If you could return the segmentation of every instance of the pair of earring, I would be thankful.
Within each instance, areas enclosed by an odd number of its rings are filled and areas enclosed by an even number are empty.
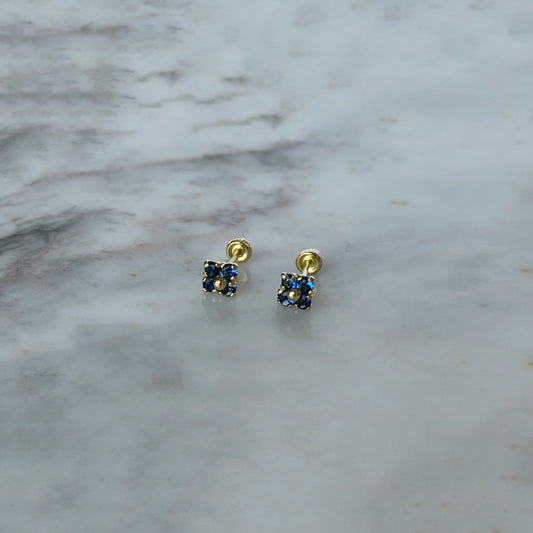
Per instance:
[[[312,275],[320,271],[323,263],[319,251],[315,249],[308,249],[299,253],[296,259],[296,265],[301,274],[293,273],[281,273],[281,283],[277,296],[278,303],[285,307],[295,306],[301,309],[310,309],[312,302],[312,297],[315,292],[315,281]],[[228,260],[223,262],[209,261],[204,261],[203,291],[221,294],[232,298],[236,293],[239,270],[238,263],[244,263],[252,257],[252,247],[246,239],[238,238],[229,242],[226,247],[226,252]]]

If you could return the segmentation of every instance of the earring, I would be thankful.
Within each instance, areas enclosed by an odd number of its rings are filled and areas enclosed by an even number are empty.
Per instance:
[[[281,285],[277,297],[278,303],[286,307],[292,306],[296,306],[301,309],[310,309],[312,302],[312,298],[315,288],[314,278],[308,274],[315,274],[321,270],[323,262],[319,251],[315,249],[309,249],[299,253],[296,259],[296,266],[303,275],[286,273],[281,273]]]
[[[229,262],[204,261],[203,292],[215,292],[230,297],[235,295],[237,288],[238,267],[237,263],[246,262],[252,255],[252,248],[248,241],[239,237],[229,242],[226,247],[226,252]]]

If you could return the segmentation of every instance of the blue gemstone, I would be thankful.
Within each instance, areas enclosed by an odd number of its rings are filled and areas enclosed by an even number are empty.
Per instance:
[[[288,290],[298,288],[298,282],[294,275],[290,274],[286,274],[286,279],[282,280],[282,287]]]
[[[306,277],[303,277],[300,283],[299,288],[302,292],[302,293],[306,295],[310,292],[314,290],[315,286],[315,282],[310,279]]]
[[[298,308],[302,309],[306,309],[310,307],[311,307],[311,299],[307,298],[302,298],[297,304]]]
[[[220,272],[223,277],[228,281],[237,276],[238,274],[238,268],[235,264],[227,263],[221,268]]]
[[[203,282],[203,287],[206,291],[211,292],[215,291],[214,286],[214,282],[213,278],[209,278],[208,276]]]
[[[219,272],[219,268],[214,261],[208,261],[204,268],[204,269],[206,276],[213,278],[218,276]]]
[[[278,294],[277,298],[279,302],[280,303],[286,306],[289,305],[290,305],[290,303],[287,298],[287,291],[285,291]]]
[[[236,292],[237,288],[236,284],[235,286],[233,286],[227,285],[225,288],[220,291],[220,293],[224,295],[229,297]]]

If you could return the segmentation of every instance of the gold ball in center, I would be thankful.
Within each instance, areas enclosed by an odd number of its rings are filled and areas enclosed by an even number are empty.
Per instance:
[[[297,289],[291,289],[288,293],[287,295],[288,299],[294,302],[300,299],[301,293],[301,291]]]
[[[218,291],[220,291],[226,288],[227,283],[226,282],[222,277],[217,277],[214,281],[214,288]]]

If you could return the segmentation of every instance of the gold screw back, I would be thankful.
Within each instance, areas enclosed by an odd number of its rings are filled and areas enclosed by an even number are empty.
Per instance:
[[[236,262],[240,263],[248,261],[252,255],[252,248],[249,242],[245,239],[241,238],[237,238],[229,242],[226,247],[226,253],[228,258],[232,263]]]
[[[299,253],[296,259],[296,267],[305,275],[310,274],[312,275],[319,272],[323,266],[323,262],[320,253],[317,249],[308,249]]]

